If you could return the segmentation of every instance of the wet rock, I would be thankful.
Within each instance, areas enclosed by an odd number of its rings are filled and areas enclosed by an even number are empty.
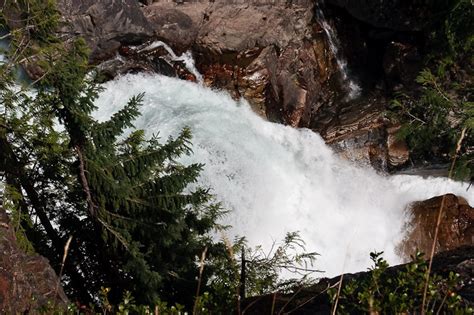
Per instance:
[[[387,161],[387,156],[388,152],[386,142],[386,123],[383,117],[382,112],[385,105],[385,99],[381,96],[375,96],[373,97],[363,98],[355,102],[342,106],[330,117],[329,126],[322,134],[330,146],[344,158],[356,162],[371,166],[378,170],[383,171],[388,170]]]
[[[395,169],[400,167],[404,165],[408,162],[409,158],[409,150],[407,145],[404,140],[397,137],[397,133],[400,129],[399,125],[395,126],[387,127],[387,160],[390,167]]]
[[[2,209],[0,204],[0,313],[5,314],[23,314],[30,313],[34,314],[38,312],[40,308],[45,307],[49,304],[53,305],[59,309],[65,309],[68,303],[68,300],[60,284],[57,276],[45,258],[34,254],[27,254],[18,247],[13,229],[9,223],[7,215]]]
[[[443,202],[442,214],[435,251],[439,252],[453,249],[463,245],[474,245],[474,208],[470,206],[464,198],[456,196],[452,194],[435,197],[428,200],[414,203],[408,209],[411,219],[407,227],[409,231],[405,239],[399,247],[399,251],[403,256],[408,257],[414,254],[417,249],[425,253],[429,254],[432,247],[438,215]]]
[[[99,77],[104,81],[112,79],[117,76],[129,73],[159,73],[167,76],[174,77],[190,81],[196,82],[197,78],[188,70],[185,64],[182,60],[177,60],[172,56],[162,47],[158,47],[151,49],[146,48],[152,43],[149,42],[142,45],[135,47],[122,46],[119,50],[119,55],[113,59],[102,62],[97,67]]]
[[[308,127],[312,124],[316,126],[315,130],[320,131],[326,126],[319,118],[320,108],[333,103],[334,95],[330,84],[337,86],[335,60],[328,48],[325,36],[320,27],[315,27],[312,3],[304,2],[294,4],[280,3],[270,6],[258,2],[250,4],[228,3],[221,1],[209,5],[203,14],[202,23],[193,48],[196,53],[197,66],[203,74],[206,83],[214,87],[226,89],[236,97],[245,97],[257,112],[273,121],[281,122],[296,127]],[[176,8],[186,7],[186,3]]]
[[[158,38],[162,39],[179,52],[192,48],[199,69],[206,85],[229,91],[236,98],[243,97],[248,100],[254,111],[270,120],[297,127],[305,127],[316,131],[351,159],[366,162],[380,169],[386,169],[387,149],[385,125],[379,122],[386,102],[380,93],[375,97],[358,100],[354,102],[347,101],[347,90],[336,62],[336,58],[330,48],[327,35],[314,12],[314,3],[309,1],[278,1],[271,5],[264,1],[241,1],[189,2],[178,3],[157,1],[143,9]]]

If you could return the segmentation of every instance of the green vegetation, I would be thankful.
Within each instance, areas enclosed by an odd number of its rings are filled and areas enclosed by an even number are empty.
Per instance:
[[[371,253],[371,259],[374,264],[367,276],[349,280],[343,286],[339,294],[337,288],[333,288],[328,292],[334,304],[337,298],[338,314],[417,314],[421,308],[422,303],[426,272],[428,265],[421,253],[417,253],[412,262],[406,265],[403,270],[396,271],[388,269],[388,263],[381,257],[382,253]],[[473,314],[474,310],[463,303],[462,299],[456,292],[456,288],[459,284],[459,276],[451,271],[446,279],[435,274],[429,279],[426,314]]]
[[[207,263],[206,267],[214,271],[214,276],[209,279],[209,287],[208,306],[211,310],[225,313],[229,313],[238,309],[238,296],[245,292],[245,296],[253,296],[262,295],[274,292],[293,292],[295,287],[303,285],[309,285],[315,280],[314,276],[320,271],[312,269],[318,254],[306,252],[304,241],[300,238],[298,232],[288,233],[280,243],[274,243],[270,252],[264,252],[260,246],[254,249],[247,246],[244,238],[236,239],[232,244],[225,239],[227,255],[216,256]],[[294,279],[281,279],[282,270],[299,277]],[[242,261],[244,261],[245,275],[242,274]],[[240,286],[245,282],[245,290]]]
[[[142,304],[159,298],[191,305],[197,283],[196,259],[206,247],[211,254],[215,251],[209,232],[218,227],[216,220],[223,213],[218,204],[213,203],[207,189],[198,188],[189,191],[188,186],[196,181],[202,166],[198,164],[184,166],[175,161],[183,154],[190,154],[191,132],[185,128],[177,138],[162,141],[156,136],[146,140],[143,131],[137,129],[127,136],[124,132],[138,115],[142,97],[138,95],[130,100],[124,100],[125,106],[107,121],[99,123],[90,115],[95,108],[94,101],[100,89],[88,67],[88,53],[84,41],[80,40],[63,45],[54,42],[54,53],[51,45],[41,50],[43,77],[35,83],[35,92],[14,85],[13,69],[17,61],[28,57],[28,41],[33,38],[45,47],[50,40],[43,35],[52,34],[51,29],[56,24],[42,22],[55,19],[55,15],[37,16],[44,9],[42,1],[30,1],[28,6],[32,11],[26,17],[29,23],[42,24],[35,28],[24,27],[11,37],[13,48],[8,56],[10,61],[1,65],[1,85],[0,98],[5,111],[1,118],[0,137],[1,170],[5,173],[8,189],[8,207],[18,228],[17,233],[25,236],[37,252],[47,257],[55,269],[60,269],[65,241],[72,235],[73,240],[69,249],[63,277],[66,293],[84,303],[92,302],[102,285],[132,291]]]
[[[6,52],[9,61],[0,65],[0,99],[3,110],[0,122],[0,169],[6,176],[6,209],[10,215],[22,247],[47,257],[56,271],[62,270],[63,285],[69,297],[85,305],[96,302],[102,287],[113,288],[107,296],[110,305],[118,305],[124,294],[135,297],[138,304],[146,305],[164,301],[191,309],[194,304],[210,304],[216,309],[232,310],[238,307],[237,289],[241,282],[238,255],[245,241],[240,239],[237,245],[213,241],[211,232],[225,229],[217,224],[217,219],[225,213],[205,188],[194,187],[203,165],[195,164],[184,166],[176,161],[183,155],[191,153],[191,131],[185,127],[178,137],[163,141],[157,135],[147,139],[143,130],[133,130],[133,120],[138,117],[143,94],[124,101],[124,107],[105,122],[99,122],[91,116],[95,108],[94,101],[101,89],[88,62],[88,52],[85,42],[80,39],[63,44],[51,37],[57,21],[57,13],[49,13],[51,1],[32,0],[11,5],[10,9],[28,10],[24,17],[24,25],[9,36],[11,49]],[[280,269],[313,263],[315,253],[301,254],[289,251],[305,248],[296,233],[289,235],[278,249],[264,258],[246,248],[249,294],[264,293],[277,288]],[[32,86],[20,87],[15,81],[14,70],[34,52],[43,73]],[[63,268],[64,245],[71,236],[73,240],[67,250],[67,261]],[[197,287],[203,294],[195,301]]]
[[[411,150],[413,159],[417,161],[435,161],[446,162],[451,160],[457,147],[457,143],[464,129],[464,138],[459,149],[459,159],[455,169],[455,177],[464,180],[470,180],[474,175],[474,152],[473,148],[474,140],[474,104],[473,100],[474,84],[473,80],[474,68],[474,9],[471,0],[457,0],[449,2],[449,8],[442,18],[433,23],[432,32],[429,39],[431,52],[427,57],[425,69],[421,71],[417,78],[418,90],[401,92],[394,100],[390,109],[392,118],[403,124],[398,136],[406,140]]]

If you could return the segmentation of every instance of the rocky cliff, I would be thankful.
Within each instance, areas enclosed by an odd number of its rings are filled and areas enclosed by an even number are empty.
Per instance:
[[[443,9],[443,5],[435,1],[409,3],[395,0],[353,2],[341,0],[318,1],[304,0],[203,0],[177,1],[159,0],[101,0],[97,1],[59,0],[58,4],[62,17],[62,25],[58,34],[66,41],[77,36],[84,36],[91,49],[91,63],[102,63],[101,69],[107,79],[126,72],[151,71],[193,80],[181,62],[171,62],[167,52],[159,48],[140,53],[132,47],[156,40],[161,40],[173,48],[177,54],[190,50],[207,85],[228,90],[234,97],[246,97],[256,112],[272,121],[315,130],[343,156],[385,170],[395,169],[407,163],[409,155],[406,145],[393,137],[398,127],[390,124],[383,114],[393,93],[411,85],[421,66],[430,21]],[[17,26],[18,14],[15,10],[4,10],[10,26]],[[358,97],[349,97],[351,82],[361,87]],[[38,71],[31,71],[32,75],[39,75]]]
[[[407,145],[395,136],[399,126],[391,125],[383,116],[391,94],[411,84],[420,67],[423,53],[426,26],[435,13],[428,2],[411,3],[394,0],[352,2],[343,0],[328,0],[325,4],[307,0],[268,1],[264,0],[167,1],[105,0],[58,0],[58,7],[62,15],[62,26],[57,34],[66,41],[81,35],[91,47],[90,62],[96,64],[109,77],[129,72],[148,71],[195,80],[181,62],[174,61],[163,47],[137,50],[136,46],[145,47],[154,40],[160,40],[171,46],[177,54],[191,50],[206,85],[227,90],[232,96],[246,98],[256,112],[270,120],[297,127],[309,128],[316,131],[343,156],[385,170],[398,167],[409,160]],[[22,253],[16,244],[14,233],[3,213],[0,222],[0,250],[0,311],[5,312],[22,312],[38,308],[50,300],[62,306],[67,301],[55,275],[45,259],[38,256]],[[450,250],[460,245],[473,243],[473,225],[472,208],[461,199],[454,196],[447,196],[437,251]],[[440,197],[416,204],[410,209],[412,218],[409,235],[400,249],[407,257],[416,248],[429,252],[438,209],[441,201]],[[468,266],[468,277],[472,277],[472,247],[450,255],[441,257],[435,265],[440,270],[461,270],[459,266]],[[4,10],[9,26],[16,27],[20,12],[14,10]],[[362,92],[357,97],[349,97],[348,77],[361,87]],[[317,298],[309,303],[308,307],[321,300]],[[5,0],[0,0],[0,7],[5,8]]]
[[[387,101],[387,93],[405,82],[409,82],[419,59],[416,43],[410,42],[413,32],[419,32],[421,21],[412,18],[418,7],[401,9],[400,16],[383,24],[383,16],[389,12],[368,2],[357,10],[344,1],[330,1],[326,4],[308,0],[266,1],[231,1],[227,0],[205,1],[165,1],[107,0],[91,1],[61,0],[57,3],[63,20],[59,35],[66,41],[77,36],[84,36],[91,49],[91,63],[102,63],[101,68],[108,78],[127,72],[151,71],[193,79],[179,62],[170,62],[166,52],[159,48],[139,54],[132,47],[153,40],[162,40],[179,53],[191,50],[207,85],[228,90],[233,96],[246,98],[257,113],[273,121],[297,127],[309,128],[318,132],[338,151],[344,156],[385,170],[402,165],[408,160],[408,152],[405,145],[394,140],[393,132],[398,127],[389,125],[383,116]],[[350,97],[348,78],[363,89],[358,97]],[[371,20],[369,12],[376,11],[379,20]]]
[[[324,17],[316,12],[321,9],[312,1],[279,1],[270,3],[266,1],[243,1],[181,2],[157,1],[143,8],[143,12],[152,26],[156,36],[178,51],[192,50],[207,85],[228,90],[234,97],[243,97],[248,100],[256,112],[270,120],[297,127],[309,128],[318,132],[341,153],[348,158],[371,164],[381,169],[402,164],[407,161],[407,153],[393,150],[388,142],[389,127],[381,116],[387,100],[380,91],[365,93],[357,99],[348,99],[347,73],[341,73],[339,58],[345,58],[336,54],[332,46],[335,33],[327,33],[332,21],[320,20]]]

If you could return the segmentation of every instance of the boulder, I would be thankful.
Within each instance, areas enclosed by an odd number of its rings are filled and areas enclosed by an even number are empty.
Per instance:
[[[201,68],[206,81],[213,86],[230,90],[235,97],[244,96],[257,111],[271,120],[280,122],[297,127],[307,127],[311,119],[311,114],[328,98],[329,80],[334,73],[333,56],[328,52],[323,33],[313,31],[313,3],[304,3],[296,5],[278,4],[271,6],[257,3],[229,4],[222,1],[213,4],[206,11],[206,18],[199,31],[195,46],[197,65]]]
[[[65,308],[69,302],[60,284],[59,279],[46,258],[35,254],[28,254],[19,248],[12,226],[9,224],[8,217],[2,209],[0,203],[0,313],[5,314],[24,314],[28,313],[33,314],[39,313],[40,309],[48,309],[48,307],[54,307],[60,310]]]
[[[474,245],[474,208],[470,206],[464,198],[452,194],[448,194],[443,196],[439,196],[423,201],[413,203],[408,209],[411,219],[407,226],[408,232],[407,236],[399,247],[400,254],[408,258],[415,253],[417,249],[427,254],[431,253],[432,246],[439,212],[443,202],[442,215],[435,250],[435,252],[439,252],[453,249],[463,245]]]
[[[398,168],[406,164],[409,160],[410,154],[409,156],[409,151],[407,143],[403,140],[396,136],[401,127],[400,125],[394,125],[396,126],[391,126],[387,128],[387,160],[389,167],[394,168]]]
[[[389,171],[398,169],[406,164],[409,159],[409,151],[407,145],[404,140],[398,139],[397,132],[401,126],[391,124],[383,115],[383,111],[386,105],[386,99],[381,95],[375,94],[369,97],[363,97],[359,100],[345,106],[336,114],[329,127],[322,134],[328,144],[341,156],[349,160],[371,166],[380,171]]]

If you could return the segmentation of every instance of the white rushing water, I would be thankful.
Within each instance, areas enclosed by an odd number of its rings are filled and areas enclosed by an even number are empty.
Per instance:
[[[351,100],[359,96],[361,92],[361,88],[349,75],[349,71],[347,61],[344,57],[339,51],[339,47],[341,47],[337,34],[328,22],[322,10],[318,7],[316,10],[316,14],[318,21],[321,25],[327,37],[330,49],[336,60],[336,62],[342,77],[342,82],[347,86],[348,92],[347,99]]]
[[[449,192],[464,196],[474,205],[473,191],[466,192],[466,185],[439,178],[424,179],[414,176],[382,176],[369,169],[360,168],[338,158],[317,134],[305,129],[296,130],[290,127],[268,122],[254,114],[245,101],[237,102],[224,92],[213,91],[193,83],[156,75],[128,75],[105,84],[106,89],[96,103],[99,108],[95,116],[102,120],[107,119],[124,105],[127,99],[136,94],[145,92],[142,115],[136,122],[136,127],[144,129],[149,134],[160,132],[162,139],[176,135],[185,126],[191,127],[194,136],[193,145],[194,155],[182,159],[183,163],[199,162],[206,163],[200,179],[200,184],[211,187],[214,194],[232,212],[223,221],[234,226],[228,233],[229,238],[236,234],[246,236],[252,245],[262,244],[267,250],[274,240],[280,240],[287,231],[300,231],[303,238],[307,243],[307,249],[321,254],[316,266],[331,275],[362,270],[369,266],[369,251],[383,250],[390,263],[400,262],[394,249],[403,236],[403,225],[406,220],[404,209],[408,203]]]
[[[194,59],[191,52],[188,51],[179,56],[175,54],[171,47],[165,43],[161,41],[154,41],[154,42],[138,49],[139,52],[145,52],[152,51],[162,46],[167,52],[173,61],[182,61],[186,67],[188,71],[194,75],[198,83],[202,84],[203,80],[202,76],[197,69],[195,65]]]

